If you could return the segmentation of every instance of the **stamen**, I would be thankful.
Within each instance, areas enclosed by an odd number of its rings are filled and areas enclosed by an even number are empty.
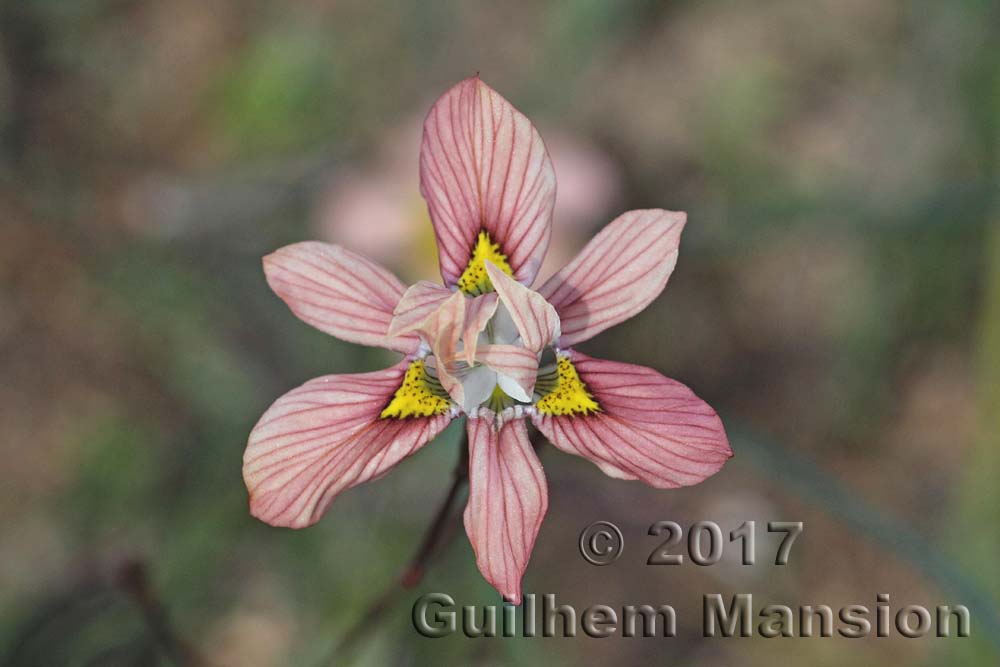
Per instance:
[[[495,414],[486,408],[482,407],[478,407],[467,413],[466,415],[468,419],[474,419],[483,418]]]
[[[457,282],[458,287],[466,294],[475,296],[490,292],[494,289],[486,271],[484,260],[489,260],[508,275],[513,276],[513,271],[508,262],[506,255],[502,253],[499,244],[495,242],[486,231],[480,231],[475,245],[472,251],[470,261]]]
[[[554,389],[535,403],[535,408],[539,414],[556,416],[575,415],[587,415],[599,412],[601,408],[580,378],[575,368],[567,357],[561,355],[557,360],[557,383]]]
[[[387,406],[380,414],[380,418],[403,419],[411,417],[427,417],[443,414],[451,408],[451,403],[437,379],[428,375],[425,363],[422,359],[416,359],[411,363],[406,372],[401,385]]]

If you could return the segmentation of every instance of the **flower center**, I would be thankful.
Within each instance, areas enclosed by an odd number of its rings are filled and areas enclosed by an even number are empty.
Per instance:
[[[496,412],[517,403],[530,403],[534,376],[525,377],[524,364],[532,364],[533,353],[524,348],[518,330],[505,304],[499,303],[495,312],[478,336],[477,345],[480,351],[474,364],[456,369],[455,374],[464,389],[463,408],[467,410],[480,406],[488,407]]]
[[[471,258],[466,268],[458,279],[457,286],[466,294],[474,296],[490,292],[494,289],[485,268],[484,260],[489,260],[508,275],[513,276],[513,271],[508,262],[506,255],[502,253],[499,244],[495,242],[486,231],[480,231],[475,245],[471,253]]]

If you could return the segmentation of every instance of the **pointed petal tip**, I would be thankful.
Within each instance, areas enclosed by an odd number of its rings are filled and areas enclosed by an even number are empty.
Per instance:
[[[503,593],[502,595],[503,601],[512,605],[516,606],[520,606],[522,602],[522,596],[520,591],[516,593]]]
[[[249,512],[252,517],[274,528],[284,528],[296,530],[306,528],[316,524],[322,516],[300,515],[271,514],[267,509],[267,503],[263,502],[252,493],[249,499]]]

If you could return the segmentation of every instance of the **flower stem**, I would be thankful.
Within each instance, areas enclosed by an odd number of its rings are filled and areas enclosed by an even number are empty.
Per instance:
[[[452,481],[448,491],[424,534],[419,546],[399,579],[391,582],[368,606],[365,611],[345,633],[334,647],[329,664],[339,664],[349,656],[351,650],[373,629],[379,626],[378,621],[391,609],[396,598],[403,591],[419,585],[434,557],[459,534],[455,523],[449,521],[454,507],[469,479],[469,452],[467,431],[463,430],[459,445],[459,457],[452,474]],[[547,442],[540,432],[534,432],[531,436],[532,445],[537,452]]]
[[[378,626],[378,619],[385,615],[400,592],[415,587],[421,582],[432,559],[443,545],[457,535],[457,531],[447,529],[453,508],[468,480],[468,447],[467,432],[463,429],[459,447],[459,458],[453,471],[451,485],[426,531],[417,550],[404,570],[399,580],[394,580],[371,602],[355,624],[348,629],[334,648],[331,664],[346,657],[356,644],[372,629]]]
[[[460,444],[459,459],[453,472],[453,477],[451,485],[432,522],[426,531],[420,545],[403,574],[401,578],[401,584],[404,589],[409,589],[418,585],[423,579],[427,565],[437,549],[443,542],[442,538],[444,534],[448,518],[455,503],[468,480],[468,449],[467,434],[464,430]]]
[[[132,600],[138,607],[146,624],[160,647],[175,664],[187,667],[199,667],[208,664],[194,648],[179,636],[169,621],[164,604],[156,597],[150,583],[145,563],[138,560],[129,560],[121,566],[115,578],[118,585]]]
[[[452,474],[451,485],[426,531],[420,544],[400,578],[391,582],[368,606],[363,613],[334,646],[329,664],[340,664],[360,641],[373,629],[379,626],[379,621],[391,608],[399,594],[420,584],[433,558],[459,534],[455,524],[448,520],[463,488],[469,482],[469,433],[463,429],[458,448],[458,461]],[[531,435],[531,443],[537,452],[547,442],[541,433],[536,432]]]

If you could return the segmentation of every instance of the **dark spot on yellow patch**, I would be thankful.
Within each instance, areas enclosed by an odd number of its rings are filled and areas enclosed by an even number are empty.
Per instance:
[[[380,418],[402,419],[410,417],[428,417],[442,414],[448,410],[451,404],[447,398],[441,395],[439,387],[434,387],[427,376],[425,362],[419,359],[412,362],[405,373],[402,383],[387,406],[380,414]]]
[[[540,414],[556,416],[577,415],[588,415],[598,412],[601,408],[587,388],[569,359],[565,357],[559,357],[557,361],[557,369],[558,375],[556,387],[536,403],[535,407]]]
[[[485,231],[480,231],[475,245],[472,250],[471,258],[466,268],[458,280],[457,285],[462,292],[473,296],[488,293],[494,289],[487,273],[484,260],[489,260],[508,275],[513,276],[513,271],[508,262],[506,256],[501,251],[499,244],[493,241],[489,234]]]

